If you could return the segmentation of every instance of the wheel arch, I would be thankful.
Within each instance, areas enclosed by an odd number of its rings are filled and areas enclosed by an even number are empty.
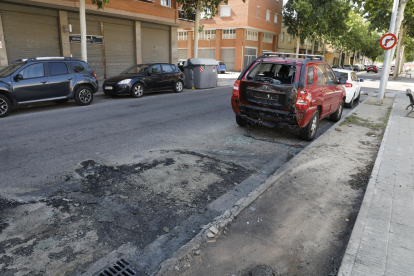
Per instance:
[[[7,97],[10,102],[12,106],[15,106],[16,104],[13,98],[10,93],[11,92],[9,92],[5,90],[0,89],[0,94],[6,97]]]

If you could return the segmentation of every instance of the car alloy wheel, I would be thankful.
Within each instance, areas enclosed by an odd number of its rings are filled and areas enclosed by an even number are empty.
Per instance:
[[[135,85],[133,89],[133,94],[134,92],[135,97],[140,97],[142,96],[144,91],[142,86],[140,85]]]
[[[317,120],[318,121],[317,115],[316,117],[315,115],[312,121],[311,130],[311,134],[312,138],[314,136],[317,129],[317,122],[318,124]]]
[[[7,110],[8,112],[9,107],[8,103],[4,100],[0,98],[0,115],[6,114]]]
[[[174,90],[176,93],[179,93],[183,91],[183,85],[182,81],[177,81],[175,85]]]
[[[82,103],[86,104],[90,102],[92,97],[92,93],[87,89],[83,88],[79,93],[79,99]]]

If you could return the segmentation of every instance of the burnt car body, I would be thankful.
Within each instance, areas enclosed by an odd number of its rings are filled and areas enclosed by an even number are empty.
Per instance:
[[[336,122],[341,118],[345,95],[345,89],[338,81],[331,67],[319,56],[300,55],[280,53],[267,53],[254,60],[251,64],[247,66],[236,81],[233,88],[233,95],[231,101],[233,110],[236,115],[236,122],[241,126],[248,124],[257,124],[269,127],[277,127],[286,126],[300,129],[300,135],[303,139],[312,140],[315,136],[319,120],[328,117]],[[284,57],[283,55],[305,56],[303,58],[296,58]]]

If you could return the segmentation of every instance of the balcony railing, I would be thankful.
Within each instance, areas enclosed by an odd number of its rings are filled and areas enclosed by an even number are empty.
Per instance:
[[[192,22],[196,21],[195,20],[195,13],[190,13],[186,12],[183,10],[178,10],[178,18],[181,20]]]

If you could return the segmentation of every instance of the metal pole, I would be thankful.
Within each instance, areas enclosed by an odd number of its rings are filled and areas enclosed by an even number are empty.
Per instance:
[[[198,48],[199,30],[200,12],[201,0],[197,0],[196,13],[195,23],[194,30],[194,35],[193,54],[193,58],[197,58],[198,56]]]
[[[85,0],[80,0],[79,3],[80,20],[81,38],[81,57],[83,61],[87,62],[87,52],[86,35],[87,37],[86,24],[85,5]]]
[[[383,68],[381,73],[381,77],[379,90],[378,92],[377,103],[382,103],[386,88],[391,62],[393,57],[390,57],[391,50],[386,50],[385,55]],[[399,0],[394,0],[390,25],[389,29],[389,33],[394,33],[398,4],[399,4]]]
[[[209,58],[211,58],[211,46],[210,48],[211,44],[210,46],[211,42],[211,41],[210,37],[208,37],[209,43]]]

